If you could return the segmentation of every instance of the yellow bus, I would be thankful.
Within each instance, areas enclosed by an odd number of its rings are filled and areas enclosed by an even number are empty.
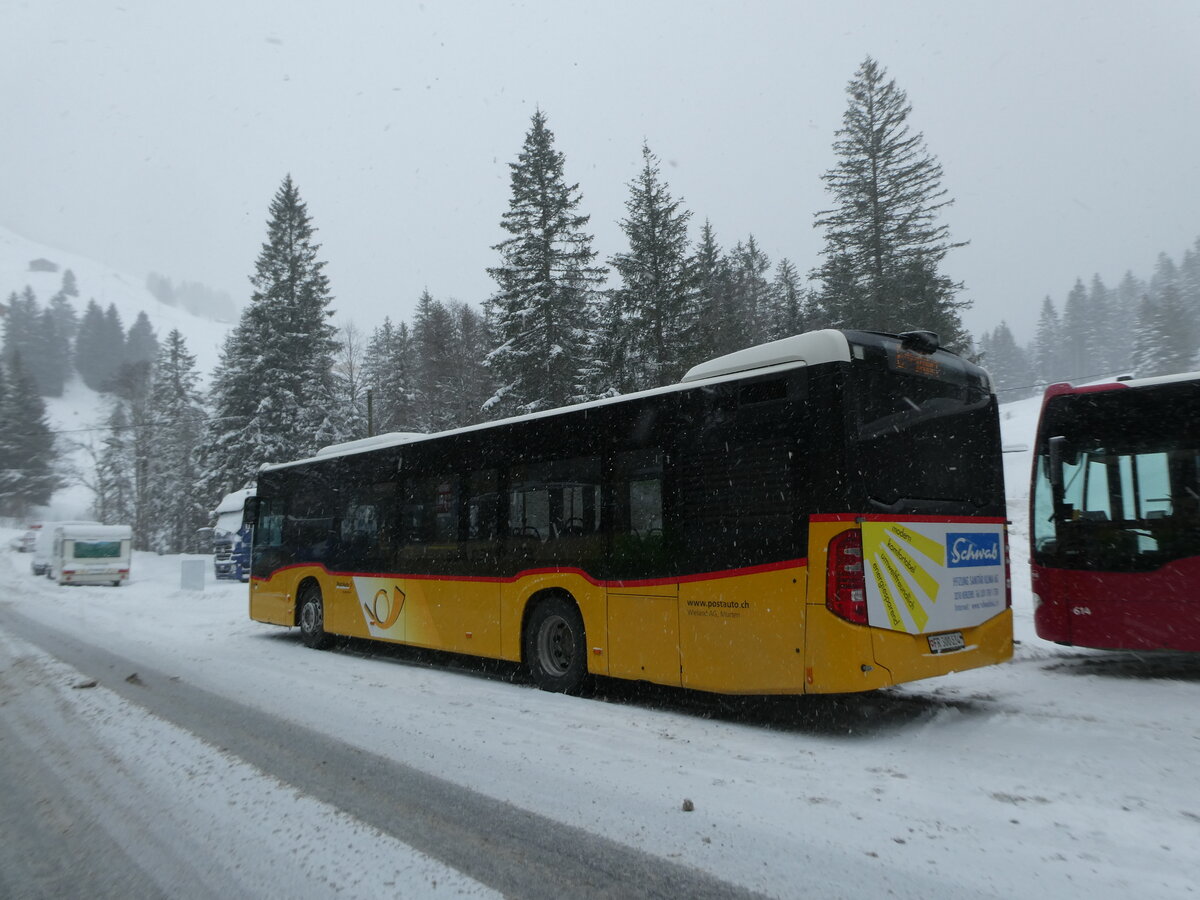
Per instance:
[[[326,448],[310,459],[263,467],[246,516],[253,529],[249,615],[256,621],[298,628],[306,645],[322,649],[337,635],[394,642],[521,663],[541,689],[576,693],[588,676],[607,676],[735,695],[864,691],[1009,659],[1013,649],[998,408],[985,371],[940,347],[934,334],[821,330],[743,350],[696,366],[676,385],[429,435],[389,434]]]

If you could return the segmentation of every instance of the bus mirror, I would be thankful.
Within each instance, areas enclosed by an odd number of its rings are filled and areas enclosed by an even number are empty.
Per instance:
[[[245,501],[243,511],[243,517],[242,522],[243,526],[248,526],[252,527],[256,526],[259,518],[260,498],[256,497],[248,497]]]
[[[1066,438],[1062,436],[1054,436],[1049,439],[1049,479],[1056,497],[1061,497],[1063,486],[1063,478],[1062,469],[1064,458]]]

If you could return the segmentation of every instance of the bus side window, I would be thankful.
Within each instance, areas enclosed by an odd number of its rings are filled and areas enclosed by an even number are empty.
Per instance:
[[[280,499],[264,499],[261,503],[258,521],[256,527],[255,545],[262,547],[279,547],[282,543],[282,537],[284,517],[284,502]]]
[[[508,545],[510,552],[531,561],[556,561],[573,557],[586,566],[603,554],[603,538],[600,532],[600,460],[597,455],[513,467],[510,474],[508,502]]]
[[[612,524],[612,566],[616,577],[634,577],[664,574],[663,452],[657,448],[616,453],[614,458]]]

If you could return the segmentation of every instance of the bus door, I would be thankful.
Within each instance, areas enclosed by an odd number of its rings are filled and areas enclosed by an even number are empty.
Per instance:
[[[663,451],[655,448],[620,451],[613,456],[612,540],[611,569],[621,577],[606,584],[609,657],[609,672],[611,676],[681,685],[681,667],[678,582],[664,577],[669,565],[663,534]]]
[[[461,475],[447,472],[414,475],[403,480],[400,516],[402,536],[398,567],[402,574],[404,639],[407,643],[474,655],[500,656],[500,580],[496,578],[498,545],[496,531],[497,476],[494,469]]]

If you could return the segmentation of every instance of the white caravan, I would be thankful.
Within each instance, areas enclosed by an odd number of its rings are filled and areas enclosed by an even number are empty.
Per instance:
[[[79,525],[98,526],[102,523],[89,520],[72,520],[57,522],[45,522],[38,526],[36,541],[30,549],[32,554],[31,567],[33,575],[44,575],[49,576],[51,555],[54,540],[55,526],[70,526]]]
[[[52,526],[53,535],[48,576],[59,584],[109,584],[118,586],[129,578],[132,534],[130,526],[70,525],[57,523]]]

